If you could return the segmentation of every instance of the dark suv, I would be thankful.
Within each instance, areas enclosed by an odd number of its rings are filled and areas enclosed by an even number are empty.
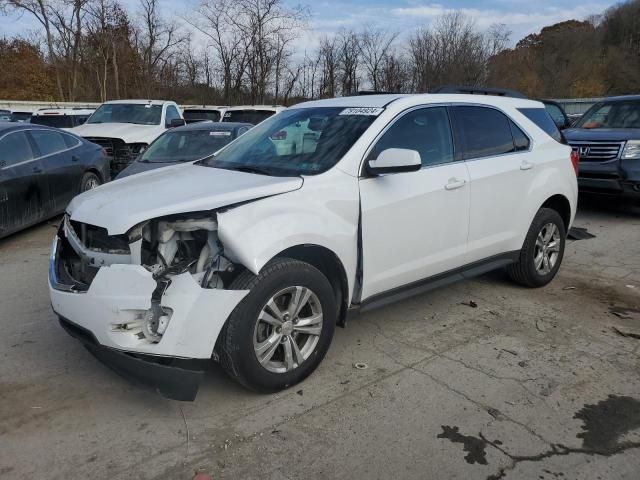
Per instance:
[[[563,132],[568,142],[579,155],[580,161],[578,183],[581,190],[609,194],[629,196],[640,199],[640,95],[609,98],[597,103],[590,108],[573,127]]]

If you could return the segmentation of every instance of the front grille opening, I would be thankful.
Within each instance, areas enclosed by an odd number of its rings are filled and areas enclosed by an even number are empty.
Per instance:
[[[571,146],[574,151],[578,153],[580,161],[589,162],[604,162],[616,159],[619,157],[621,150],[623,146],[623,142],[571,142]]]
[[[126,254],[130,253],[129,241],[126,235],[109,235],[107,230],[104,228],[71,220],[70,224],[78,237],[88,249],[102,252]]]
[[[60,282],[65,285],[74,285],[78,291],[86,291],[89,287],[97,274],[99,267],[90,266],[87,261],[82,259],[71,246],[65,237],[62,234],[59,238],[59,248],[55,265],[56,270],[56,274]]]
[[[131,150],[130,146],[126,144],[123,140],[117,138],[97,137],[86,137],[86,140],[99,145],[104,148],[108,156],[111,157],[111,174],[113,178],[116,175],[134,161],[137,156]]]

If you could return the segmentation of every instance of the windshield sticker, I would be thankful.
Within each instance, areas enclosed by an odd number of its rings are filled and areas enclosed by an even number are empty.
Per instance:
[[[213,131],[209,132],[210,137],[211,136],[231,136],[232,131]]]
[[[381,114],[384,110],[384,108],[374,107],[351,107],[345,109],[341,111],[339,115],[356,115],[373,116],[377,116]]]

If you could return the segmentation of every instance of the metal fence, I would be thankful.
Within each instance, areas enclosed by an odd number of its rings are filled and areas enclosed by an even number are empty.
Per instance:
[[[599,101],[604,99],[601,97],[595,97],[593,98],[565,99],[552,99],[560,104],[568,115],[581,115],[585,113],[592,105]]]

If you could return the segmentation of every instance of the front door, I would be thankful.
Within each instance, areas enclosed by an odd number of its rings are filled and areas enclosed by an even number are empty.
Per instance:
[[[360,178],[362,227],[363,275],[362,300],[462,266],[466,252],[469,217],[469,176],[464,162],[456,162],[448,112],[445,106],[415,108],[401,115],[378,140],[366,159],[375,159],[384,150],[391,148],[411,149],[420,152],[423,167],[419,171]]]

